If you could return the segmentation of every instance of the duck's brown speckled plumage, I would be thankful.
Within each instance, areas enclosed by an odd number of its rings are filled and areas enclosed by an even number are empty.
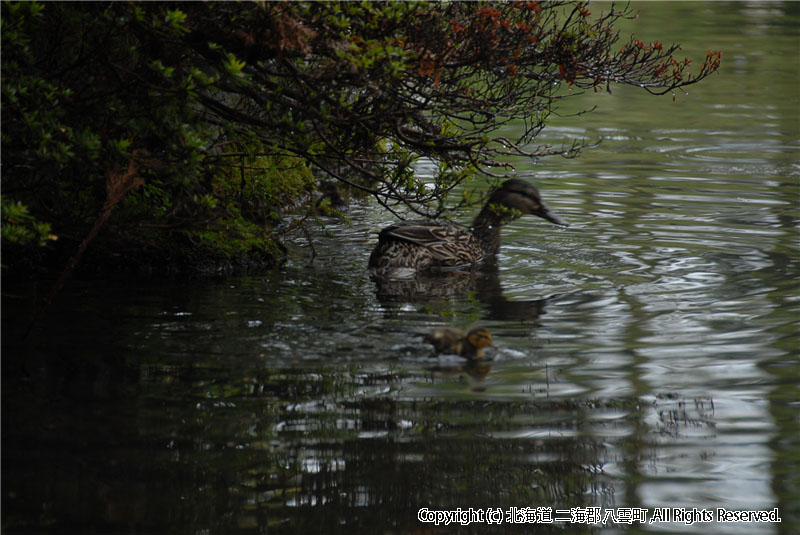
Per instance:
[[[471,265],[484,254],[480,244],[471,232],[457,227],[451,224],[432,221],[416,220],[418,221],[402,221],[384,228],[379,235],[379,242],[370,258],[370,268],[383,269],[409,268],[420,271],[436,268],[443,269],[460,269]]]
[[[499,251],[501,226],[522,214],[533,214],[560,225],[568,224],[550,211],[541,200],[537,189],[527,181],[519,179],[510,179],[503,183],[492,195],[482,210],[476,217],[470,230],[462,229],[451,224],[432,221],[402,221],[384,228],[379,235],[378,242],[369,259],[370,276],[377,279],[412,276],[416,273],[435,270],[454,270],[470,268]]]

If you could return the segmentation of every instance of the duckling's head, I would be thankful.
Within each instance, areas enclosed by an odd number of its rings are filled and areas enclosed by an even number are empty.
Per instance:
[[[486,347],[492,346],[492,337],[488,329],[481,327],[476,327],[467,332],[467,340],[471,345],[480,350]]]
[[[513,212],[517,211],[522,214],[536,215],[557,225],[568,226],[567,222],[549,210],[541,199],[538,189],[526,180],[515,178],[506,181],[494,192],[487,203],[487,207],[493,207],[496,212],[498,205]],[[498,214],[503,219],[509,219],[508,217]]]

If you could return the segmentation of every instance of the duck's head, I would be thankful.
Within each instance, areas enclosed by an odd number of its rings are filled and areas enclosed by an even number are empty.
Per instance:
[[[536,215],[557,225],[568,226],[567,222],[549,210],[541,199],[538,189],[526,180],[515,178],[506,181],[492,194],[486,206],[491,209],[503,220],[512,220],[516,213]],[[509,216],[497,212],[504,209],[509,210]]]
[[[492,337],[488,329],[481,327],[476,327],[467,332],[467,341],[476,348],[481,349],[492,346]]]

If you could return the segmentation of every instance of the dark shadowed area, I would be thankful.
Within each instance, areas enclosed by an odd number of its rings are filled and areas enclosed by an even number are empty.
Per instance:
[[[289,262],[271,272],[239,278],[130,280],[120,275],[71,279],[27,340],[18,337],[51,282],[17,284],[4,280],[2,342],[2,521],[4,533],[179,533],[183,534],[260,533],[602,533],[794,534],[800,525],[800,103],[798,90],[800,5],[788,2],[638,3],[641,16],[627,28],[645,39],[675,40],[688,51],[724,50],[722,71],[672,100],[627,88],[580,97],[566,105],[539,138],[542,143],[603,140],[577,158],[518,163],[518,176],[535,181],[550,209],[571,223],[566,229],[530,216],[506,227],[496,269],[477,281],[442,280],[411,295],[374,285],[366,267],[378,230],[394,220],[373,203],[350,205],[351,226],[332,220],[309,241],[300,233],[289,244]],[[485,363],[471,366],[455,356],[434,356],[421,337],[435,327],[485,325],[495,340]],[[781,523],[649,522],[659,507],[778,511]],[[437,526],[419,521],[419,510],[469,509],[502,511],[503,523]],[[504,515],[511,508],[539,508],[539,525],[513,525]],[[645,509],[648,523],[626,522],[626,513]],[[599,110],[577,118],[568,114],[596,104]]]

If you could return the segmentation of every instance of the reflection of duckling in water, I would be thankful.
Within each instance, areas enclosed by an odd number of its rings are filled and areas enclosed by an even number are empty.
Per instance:
[[[480,359],[471,359],[459,366],[436,366],[429,369],[435,377],[440,377],[444,378],[451,377],[457,377],[464,378],[468,383],[471,391],[478,392],[485,391],[487,387],[482,383],[491,370],[491,365],[484,360]]]
[[[466,333],[460,329],[449,327],[441,327],[424,336],[425,341],[430,342],[438,353],[445,353],[456,354],[471,360],[478,360],[484,358],[484,347],[493,347],[492,342],[492,336],[486,328],[482,327],[475,327]]]

